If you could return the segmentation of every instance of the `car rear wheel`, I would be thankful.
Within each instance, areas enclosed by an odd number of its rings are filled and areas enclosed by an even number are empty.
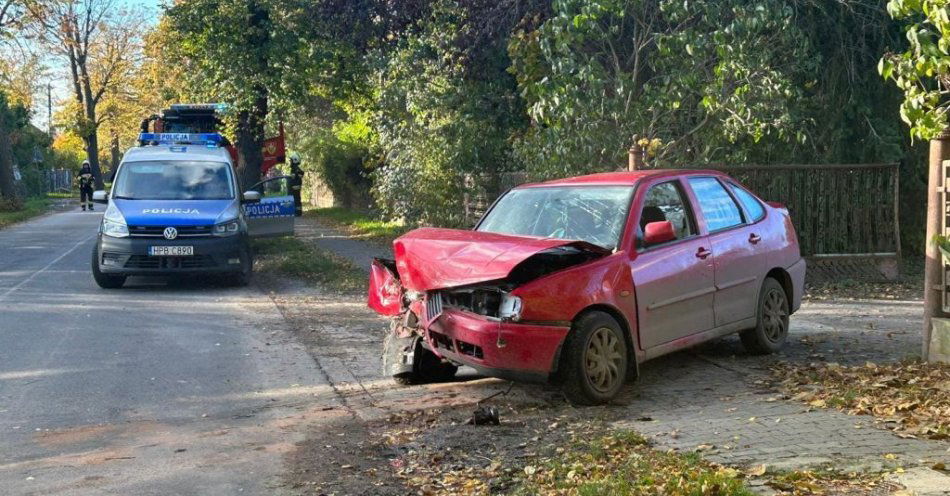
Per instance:
[[[104,289],[117,289],[122,287],[126,280],[126,276],[105,274],[100,271],[99,264],[99,258],[98,247],[94,247],[92,251],[91,268],[94,279],[99,286]]]
[[[559,372],[562,389],[568,400],[575,404],[586,405],[604,404],[614,398],[623,386],[627,374],[629,355],[624,336],[620,326],[610,315],[600,312],[591,312],[577,320],[564,344]]]
[[[778,281],[770,277],[765,279],[759,296],[756,327],[741,332],[740,337],[745,348],[750,352],[756,354],[767,354],[776,352],[783,346],[787,338],[789,326],[789,302],[784,289]]]

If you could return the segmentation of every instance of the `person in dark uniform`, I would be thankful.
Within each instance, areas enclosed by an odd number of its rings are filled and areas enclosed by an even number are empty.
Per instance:
[[[301,195],[304,173],[300,166],[301,162],[299,155],[294,151],[290,156],[291,178],[289,181],[290,188],[295,202],[295,216],[299,217],[302,216],[302,204]]]
[[[80,192],[80,201],[83,211],[87,210],[87,206],[90,211],[94,210],[92,199],[94,184],[94,179],[90,165],[88,161],[84,161],[78,177],[79,188]]]

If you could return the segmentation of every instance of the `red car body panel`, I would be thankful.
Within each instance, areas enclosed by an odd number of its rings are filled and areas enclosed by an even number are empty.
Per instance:
[[[422,228],[410,232],[394,241],[394,251],[397,269],[403,286],[409,290],[422,291],[455,287],[489,281],[504,279],[520,263],[532,256],[547,249],[570,245],[585,246],[591,250],[607,252],[601,248],[580,241],[508,235],[484,232],[435,228]]]
[[[473,367],[488,374],[530,380],[545,380],[552,369],[557,351],[569,331],[569,326],[536,325],[501,321],[462,311],[446,310],[428,325],[425,337],[430,349],[438,355]],[[481,358],[463,352],[470,345],[477,346],[482,352]]]
[[[688,180],[691,176],[706,176],[738,185],[736,181],[719,172],[702,170],[656,170],[598,174],[518,187],[618,185],[636,186],[626,224],[617,249],[610,252],[585,242],[447,229],[418,229],[393,242],[399,279],[382,265],[373,267],[369,305],[384,315],[392,315],[394,286],[428,294],[479,283],[503,283],[516,267],[543,251],[571,245],[592,251],[600,250],[596,258],[515,285],[509,294],[519,297],[524,304],[518,320],[487,317],[454,307],[427,312],[427,300],[404,301],[402,308],[418,315],[422,337],[434,353],[455,362],[470,365],[490,375],[543,379],[556,369],[560,350],[573,322],[581,313],[593,309],[608,312],[628,331],[636,363],[754,325],[758,291],[767,276],[777,277],[787,289],[792,312],[799,308],[804,284],[805,266],[787,210],[777,204],[760,202],[765,214],[761,219],[710,233]],[[695,219],[697,235],[648,248],[641,247],[638,241],[643,235],[639,222],[647,190],[655,184],[676,181]]]
[[[623,313],[635,310],[633,294],[633,283],[630,272],[627,268],[628,258],[626,252],[618,252],[609,256],[590,262],[553,273],[527,283],[513,290],[512,294],[531,304],[525,307],[520,320],[532,322],[548,322],[569,324],[581,311],[594,305],[604,305]]]
[[[387,316],[395,316],[402,313],[402,303],[403,291],[400,283],[397,277],[377,259],[371,264],[368,297],[368,306],[379,314]]]

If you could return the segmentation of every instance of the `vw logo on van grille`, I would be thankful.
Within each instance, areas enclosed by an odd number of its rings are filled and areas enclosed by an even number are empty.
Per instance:
[[[178,236],[178,232],[176,228],[174,227],[167,227],[166,229],[165,227],[163,234],[165,238],[169,240],[173,240]]]

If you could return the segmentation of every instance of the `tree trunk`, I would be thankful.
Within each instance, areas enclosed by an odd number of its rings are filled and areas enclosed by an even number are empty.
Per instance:
[[[12,207],[17,207],[19,203],[19,199],[17,194],[13,172],[13,165],[12,142],[11,136],[12,126],[8,119],[5,104],[0,110],[0,196],[5,203],[9,203]]]
[[[87,156],[95,182],[95,189],[100,190],[104,189],[104,184],[101,171],[98,154],[98,124],[96,112],[96,103],[93,97],[88,77],[84,73],[82,84],[84,111],[86,123],[83,127],[86,135],[82,137],[85,145]]]
[[[122,158],[120,146],[119,137],[117,133],[113,130],[110,149],[111,156],[110,171],[107,173],[111,180],[114,175]]]
[[[265,88],[258,88],[258,97],[253,109],[239,112],[236,133],[236,145],[243,183],[241,189],[245,189],[260,181],[261,177],[261,168],[263,164],[263,145],[265,138],[265,130],[264,126],[268,103],[267,92]]]

